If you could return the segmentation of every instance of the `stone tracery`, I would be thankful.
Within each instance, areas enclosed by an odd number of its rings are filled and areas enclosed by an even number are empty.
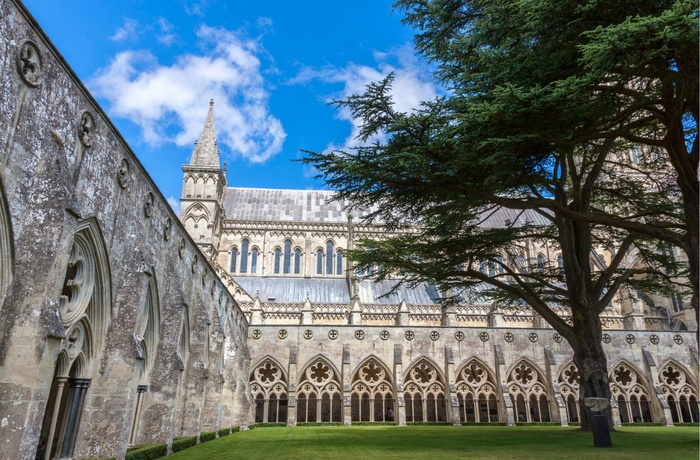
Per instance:
[[[312,360],[302,374],[297,391],[297,422],[342,422],[341,387],[338,373],[325,357],[317,357]]]
[[[424,358],[416,363],[407,373],[404,396],[406,404],[406,420],[410,421],[441,422],[446,421],[446,411],[445,388],[444,383],[441,376],[434,365]]]
[[[516,419],[521,422],[546,422],[550,421],[550,413],[548,396],[548,390],[543,373],[537,369],[534,365],[523,359],[516,364],[511,370],[508,375],[508,389],[511,397],[514,402],[514,407],[516,414]]]
[[[630,365],[622,361],[611,370],[611,389],[612,397],[618,402],[620,418],[623,423],[628,422],[652,422],[649,400],[649,393],[645,384],[639,373]]]
[[[459,404],[460,420],[464,422],[499,422],[499,410],[495,379],[491,370],[478,360],[470,359],[457,374],[456,387]]]
[[[250,377],[250,389],[255,402],[255,420],[257,423],[264,422],[286,422],[288,404],[287,381],[286,377],[281,368],[275,361],[270,358],[266,358],[254,367]]]
[[[664,397],[669,405],[674,423],[683,422],[698,422],[699,418],[700,408],[698,404],[698,397],[697,386],[693,381],[690,375],[679,365],[671,361],[664,365],[659,372],[659,381]]]
[[[351,391],[351,415],[352,421],[370,421],[374,422],[385,421],[394,421],[396,408],[394,404],[393,389],[390,375],[383,363],[372,357],[361,364],[353,376]]]

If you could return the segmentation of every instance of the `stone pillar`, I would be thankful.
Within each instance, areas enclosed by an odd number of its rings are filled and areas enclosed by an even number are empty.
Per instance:
[[[449,305],[444,308],[442,315],[441,322],[442,327],[453,327],[457,326],[456,313],[456,307],[453,305]]]
[[[405,300],[402,300],[396,318],[396,326],[409,326],[409,311]]]
[[[355,298],[353,304],[350,314],[349,319],[349,325],[362,325],[362,312],[360,304],[359,299]]]
[[[69,410],[64,432],[60,444],[60,458],[71,458],[74,450],[76,437],[79,429],[80,421],[87,391],[91,383],[91,379],[79,379],[71,380],[72,393],[70,397]]]
[[[137,399],[135,411],[134,418],[132,422],[131,433],[129,441],[129,444],[135,444],[137,438],[139,419],[140,419],[143,402],[144,393],[148,391],[148,385],[138,385],[137,390]]]
[[[394,344],[394,361],[395,399],[397,402],[397,409],[395,412],[396,420],[399,426],[406,426],[406,416],[403,381],[402,358],[402,346],[399,344]]]
[[[494,347],[496,362],[497,379],[499,380],[501,397],[503,402],[504,412],[507,426],[515,426],[515,418],[513,404],[508,391],[505,361],[503,355],[500,345],[495,345]]]
[[[296,426],[296,404],[297,400],[296,395],[297,367],[297,347],[293,345],[290,349],[289,365],[288,372],[288,403],[287,426]]]
[[[556,372],[556,363],[552,352],[549,347],[544,347],[544,351],[547,370],[547,376],[549,379],[549,383],[554,399],[551,404],[556,404],[557,411],[555,413],[550,406],[550,413],[553,417],[552,421],[557,421],[554,416],[558,415],[561,426],[568,426],[569,422],[565,403],[560,391],[560,388],[558,382],[558,376]]]
[[[451,421],[454,426],[460,426],[461,424],[459,409],[459,402],[457,396],[454,373],[454,360],[452,348],[446,345],[445,348],[445,366],[446,388],[446,404],[448,404],[447,411],[447,415],[448,421],[451,417]]]
[[[612,396],[610,400],[611,410],[611,415],[613,426],[617,427],[621,426],[621,420],[619,410],[619,406],[617,400],[613,397]]]
[[[646,369],[650,376],[651,387],[655,394],[655,398],[650,398],[650,404],[652,412],[651,417],[651,421],[653,422],[661,418],[661,423],[667,426],[674,426],[673,419],[669,404],[662,391],[660,385],[658,378],[658,372],[657,367],[652,355],[646,347],[641,347]],[[641,417],[645,417],[643,413]]]
[[[493,328],[501,327],[505,327],[506,325],[503,317],[503,313],[494,305],[488,313],[488,323],[489,327],[495,327]]]
[[[307,294],[307,298],[302,309],[301,324],[304,325],[313,325],[313,311],[311,303]]]
[[[348,343],[343,345],[342,360],[343,394],[343,426],[350,426],[352,423],[352,406],[351,383],[352,376],[350,374],[350,358],[349,347]]]
[[[258,296],[257,295],[251,310],[251,319],[249,324],[254,325],[262,325],[264,322],[263,310]]]

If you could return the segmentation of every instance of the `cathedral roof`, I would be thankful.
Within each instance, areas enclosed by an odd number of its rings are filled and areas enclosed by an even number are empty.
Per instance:
[[[303,303],[308,298],[313,303],[351,303],[351,296],[346,278],[318,278],[237,276],[235,281],[253,298],[257,295],[263,302],[268,301],[283,303]],[[435,303],[439,295],[435,287],[424,283],[414,288],[401,286],[396,293],[386,297],[382,297],[398,284],[399,280],[386,280],[380,283],[375,283],[371,280],[361,280],[359,288],[359,295],[361,303],[372,304],[397,304],[404,300],[409,304],[423,305]]]
[[[191,160],[190,165],[195,166],[211,166],[220,167],[215,128],[214,124],[213,99],[210,102],[210,108],[200,137],[198,141],[195,145]]]
[[[310,190],[292,190],[245,188],[227,188],[224,193],[223,204],[227,219],[249,221],[283,221],[337,223],[348,223],[348,214],[352,214],[356,223],[369,213],[365,210],[349,209],[350,202],[346,201],[339,202],[333,200],[334,191]]]

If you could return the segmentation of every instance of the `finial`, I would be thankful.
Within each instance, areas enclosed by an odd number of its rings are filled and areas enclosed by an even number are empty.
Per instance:
[[[210,104],[209,102],[210,107],[213,107],[214,103],[214,99],[212,99],[214,98],[210,99]]]

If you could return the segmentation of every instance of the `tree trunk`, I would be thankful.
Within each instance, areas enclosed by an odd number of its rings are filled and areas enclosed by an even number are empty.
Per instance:
[[[591,431],[592,415],[590,410],[584,403],[584,398],[590,397],[603,398],[610,402],[611,394],[608,376],[607,359],[601,343],[602,335],[602,328],[598,312],[588,310],[574,315],[574,332],[576,336],[574,343],[570,343],[574,351],[574,362],[579,371],[579,401],[581,425],[581,431]],[[603,413],[608,420],[609,428],[613,429],[611,408],[609,404]]]

